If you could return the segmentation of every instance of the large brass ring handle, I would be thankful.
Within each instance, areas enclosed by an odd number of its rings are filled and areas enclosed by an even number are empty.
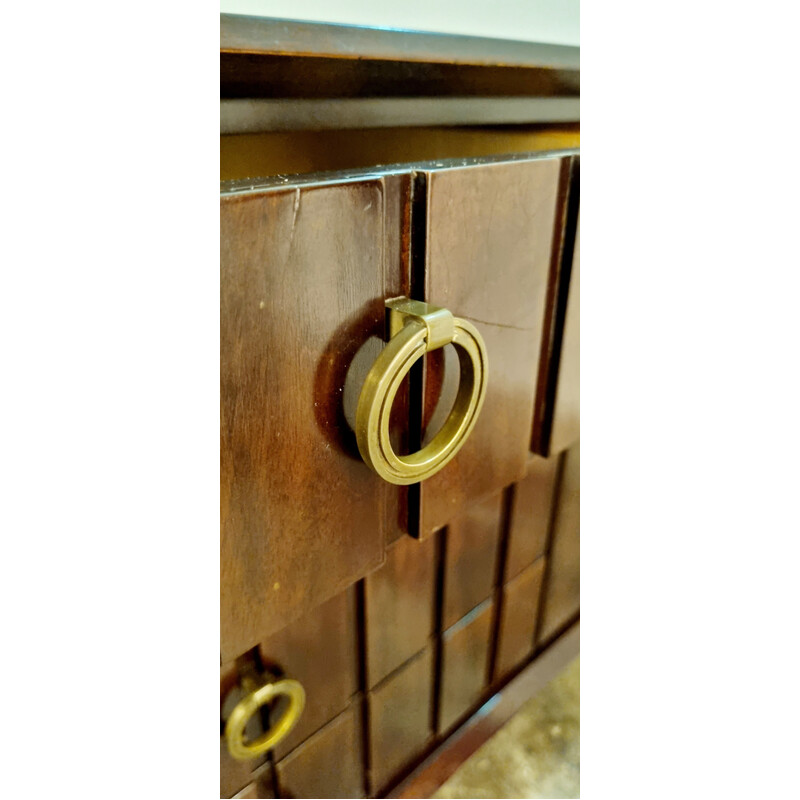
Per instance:
[[[290,679],[283,679],[276,682],[264,685],[244,697],[235,707],[228,718],[225,728],[225,737],[229,751],[232,757],[238,760],[250,760],[262,754],[276,745],[290,732],[302,713],[305,703],[305,691],[298,681]],[[244,731],[249,720],[263,705],[280,696],[287,696],[290,704],[278,721],[267,732],[250,742],[244,742]]]
[[[478,331],[470,322],[454,317],[448,310],[404,298],[397,298],[385,302],[390,314],[390,340],[370,369],[360,394],[356,414],[356,437],[360,453],[366,464],[387,481],[394,484],[407,485],[427,479],[444,467],[459,451],[474,427],[484,401],[488,372],[486,348]],[[426,353],[450,343],[455,345],[460,365],[460,384],[453,407],[446,421],[433,440],[418,452],[405,456],[397,456],[392,447],[389,434],[389,422],[392,405],[400,385],[414,363]]]

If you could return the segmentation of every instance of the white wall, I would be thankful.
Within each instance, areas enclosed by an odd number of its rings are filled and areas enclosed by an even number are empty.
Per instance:
[[[335,0],[221,0],[221,12],[291,19],[407,29],[575,45],[579,44],[579,0],[457,0],[450,2],[438,0]]]

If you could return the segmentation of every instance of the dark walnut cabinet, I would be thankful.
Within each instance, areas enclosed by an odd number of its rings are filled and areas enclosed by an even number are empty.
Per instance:
[[[579,160],[576,130],[545,110],[577,96],[575,49],[511,43],[516,63],[503,65],[489,40],[445,37],[445,58],[436,60],[436,40],[426,36],[223,16],[222,76],[224,145],[223,172],[236,179],[221,183],[221,734],[236,705],[255,687],[286,678],[305,689],[305,708],[289,734],[250,761],[233,758],[221,736],[221,797],[335,797],[414,796],[413,777],[429,769],[492,694],[545,664],[554,648],[575,647],[579,610]],[[484,407],[464,445],[446,466],[424,482],[406,486],[387,483],[363,462],[356,439],[356,405],[367,374],[390,334],[385,301],[400,295],[446,308],[478,329],[489,356]],[[341,99],[365,97],[365,81],[388,102],[400,95],[403,74],[421,97],[441,96],[475,130],[482,112],[466,101],[479,90],[498,99],[527,92],[536,100],[526,146],[493,152],[507,132],[484,131],[484,151],[466,154],[446,135],[429,134],[451,157],[398,159],[389,166],[352,161],[347,169],[260,173],[264,160],[247,154],[278,143],[264,118],[276,98],[307,109],[322,73],[305,45],[342,77]],[[418,361],[399,390],[390,418],[391,443],[402,454],[424,447],[442,425],[459,387],[459,363],[450,344]],[[245,733],[250,741],[272,729],[286,708],[278,698],[252,715]],[[391,125],[372,144],[391,150]],[[324,129],[315,129],[314,160],[324,148]],[[349,36],[360,53],[358,65],[341,42]],[[234,100],[252,101],[246,123]],[[567,146],[540,147],[551,135]],[[286,164],[298,154],[287,145]],[[390,101],[378,110],[391,117]]]

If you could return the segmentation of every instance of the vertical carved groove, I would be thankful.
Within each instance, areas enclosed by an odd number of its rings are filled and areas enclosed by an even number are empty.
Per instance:
[[[425,287],[426,283],[425,268],[427,245],[428,199],[427,174],[420,172],[413,175],[411,208],[410,267],[410,298],[423,301],[426,297]],[[425,370],[426,358],[424,357],[414,364],[409,373],[409,403],[408,438],[409,452],[414,452],[422,448]],[[409,534],[417,538],[421,535],[420,524],[421,486],[418,482],[408,487],[407,498]]]

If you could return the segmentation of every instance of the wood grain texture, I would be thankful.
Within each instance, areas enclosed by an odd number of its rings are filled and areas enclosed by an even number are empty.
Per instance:
[[[529,459],[527,475],[515,485],[509,527],[509,535],[505,568],[505,581],[512,579],[544,554],[547,544],[559,459],[555,458],[545,459],[531,454]]]
[[[422,753],[433,738],[432,720],[433,662],[432,648],[428,647],[369,693],[368,698],[370,709],[370,760],[373,791],[381,793],[383,788],[406,766]]]
[[[275,749],[276,758],[280,758],[344,710],[358,688],[357,642],[355,596],[355,588],[351,586],[344,592],[325,602],[260,644],[259,650],[262,663],[270,672],[298,680],[306,690],[306,706],[300,719],[293,730]]]
[[[563,469],[556,506],[545,586],[543,613],[537,639],[539,643],[546,642],[578,614],[580,605],[580,444],[578,443],[565,452]]]
[[[343,397],[347,393],[352,403],[372,359],[355,357],[370,343],[377,353],[384,330],[384,186],[382,178],[350,183],[267,190],[221,196],[221,458],[221,600],[222,657],[227,661],[343,589],[382,562],[387,485],[366,467],[359,455]],[[358,360],[359,375],[351,365]]]
[[[492,617],[494,602],[489,600],[442,634],[442,671],[438,731],[442,733],[446,732],[480,700],[486,686]]]
[[[545,561],[544,556],[524,570],[504,586],[502,605],[500,616],[494,680],[501,679],[524,661],[533,651],[535,633]]]
[[[549,452],[554,455],[566,449],[580,439],[580,229],[578,224],[568,294],[556,388],[552,427]]]
[[[448,628],[491,596],[495,578],[503,503],[503,494],[499,492],[470,506],[465,512],[452,520],[447,528],[444,586],[443,627]]]
[[[358,703],[354,703],[316,734],[279,762],[276,767],[281,797],[288,798],[363,798],[364,794],[361,742],[361,729]]]
[[[420,541],[404,535],[387,549],[386,563],[380,568],[365,577],[365,610],[367,657],[367,685],[373,687],[390,673],[425,647],[434,632],[435,574],[436,569],[434,539]]]
[[[488,351],[489,377],[484,407],[473,431],[454,461],[421,485],[419,533],[422,538],[444,525],[468,504],[522,478],[525,474],[553,241],[561,157],[544,157],[518,161],[451,168],[426,173],[428,207],[424,299],[474,323],[483,337]]]

